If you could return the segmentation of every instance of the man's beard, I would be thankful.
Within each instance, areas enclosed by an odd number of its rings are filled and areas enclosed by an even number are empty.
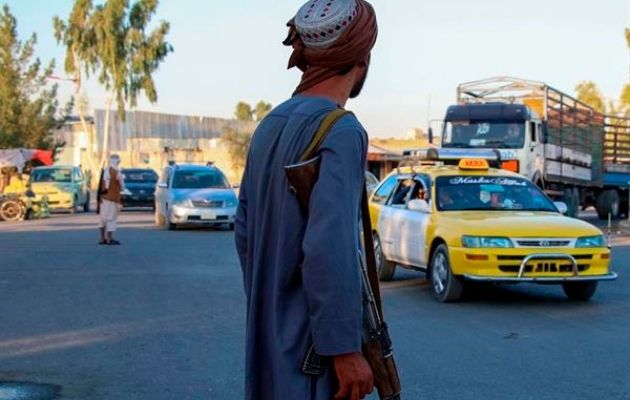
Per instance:
[[[350,93],[349,98],[353,99],[359,96],[363,88],[367,78],[368,74],[369,67],[367,65],[364,70],[363,74],[360,79],[356,82]]]

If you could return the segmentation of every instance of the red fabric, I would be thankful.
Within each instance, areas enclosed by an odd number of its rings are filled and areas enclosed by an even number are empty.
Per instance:
[[[43,164],[47,166],[53,165],[54,162],[53,157],[53,153],[52,151],[40,150],[36,150],[34,155],[33,156],[32,160],[37,160],[41,162]]]
[[[288,68],[298,67],[303,73],[302,80],[294,93],[300,93],[355,66],[360,63],[369,61],[370,53],[377,39],[378,30],[375,12],[371,4],[364,0],[357,0],[358,11],[357,15],[350,25],[330,47],[323,49],[309,48],[305,46],[296,29],[294,19],[287,24],[290,28],[288,36],[284,43],[294,49],[289,61]]]

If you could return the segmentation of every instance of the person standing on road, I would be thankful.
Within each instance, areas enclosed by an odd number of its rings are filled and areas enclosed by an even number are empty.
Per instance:
[[[360,201],[364,181],[368,141],[366,132],[354,115],[347,114],[337,121],[319,149],[321,160],[319,177],[311,195],[308,216],[301,211],[297,198],[290,192],[283,166],[294,164],[305,150],[324,117],[359,94],[367,76],[371,51],[377,38],[377,24],[374,9],[364,0],[311,1],[303,6],[289,23],[289,34],[284,44],[293,48],[288,68],[298,67],[304,74],[292,98],[272,110],[259,125],[252,139],[241,187],[235,229],[235,240],[243,271],[247,305],[246,340],[246,400],[301,400],[362,399],[373,390],[372,371],[361,353],[362,337],[362,299],[359,255],[358,257]],[[317,354],[331,360],[322,376],[313,377],[302,373],[301,366],[312,343]]]
[[[118,214],[122,204],[122,192],[124,188],[124,177],[120,170],[120,157],[115,154],[110,156],[108,167],[102,170],[98,190],[97,203],[97,212],[99,215],[99,221],[100,239],[99,244],[104,245],[120,245],[120,242],[114,239],[114,233],[117,229]]]

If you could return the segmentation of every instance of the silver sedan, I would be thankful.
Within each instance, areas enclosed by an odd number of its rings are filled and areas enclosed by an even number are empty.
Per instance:
[[[156,202],[155,221],[157,226],[164,226],[172,230],[176,229],[180,225],[191,225],[226,226],[233,230],[238,201],[236,194],[224,175],[219,169],[213,166],[183,165],[172,165],[165,168],[156,190]]]

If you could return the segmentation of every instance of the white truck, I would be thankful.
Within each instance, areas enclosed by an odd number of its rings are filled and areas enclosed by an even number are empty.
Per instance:
[[[564,201],[568,207],[567,215],[576,216],[580,208],[595,206],[600,218],[617,217],[628,208],[628,190],[630,186],[630,125],[628,119],[608,116],[598,112],[586,104],[543,83],[508,77],[499,77],[460,84],[457,89],[457,104],[449,107],[444,120],[441,138],[442,148],[497,149],[509,155],[500,167],[525,175],[553,198]],[[430,141],[434,137],[430,129]]]

